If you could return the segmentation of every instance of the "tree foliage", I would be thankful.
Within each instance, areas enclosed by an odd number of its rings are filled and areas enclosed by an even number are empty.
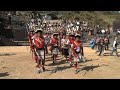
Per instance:
[[[15,11],[19,14],[16,14],[22,18],[23,17],[27,17],[25,18],[29,17],[30,14],[37,14],[35,13],[43,14],[50,14],[54,16],[55,15],[60,16],[60,18],[65,19],[74,19],[81,20],[85,20],[89,21],[90,26],[91,25],[96,24],[100,24],[102,26],[112,25],[113,21],[118,20],[120,20],[120,13],[117,11]]]

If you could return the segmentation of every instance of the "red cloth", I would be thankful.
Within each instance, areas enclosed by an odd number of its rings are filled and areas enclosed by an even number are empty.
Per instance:
[[[102,37],[100,40],[101,43],[104,43],[104,39]]]
[[[106,38],[104,39],[105,43],[108,43],[108,38]]]
[[[35,49],[33,49],[34,59],[36,63],[38,59],[37,52],[36,54]]]
[[[74,40],[73,47],[72,48],[74,57],[77,57],[76,51],[78,47],[82,48],[83,46],[83,45],[82,41],[77,42],[75,41]],[[81,51],[80,51],[81,53],[83,52]]]
[[[31,31],[28,35],[29,39],[30,47],[33,51],[33,45],[32,38],[34,35]]]
[[[37,36],[32,33],[28,33],[30,34],[28,35],[29,39],[30,47],[33,52],[35,62],[37,62],[38,57],[33,46],[33,42],[32,41],[33,39],[32,38]]]
[[[45,42],[43,38],[35,37],[35,44],[37,47],[38,48],[44,48]]]
[[[57,44],[58,46],[58,38],[56,39],[55,40],[52,36],[51,41],[51,45],[53,45]]]
[[[69,44],[73,44],[74,42],[74,38],[70,37],[69,40],[70,41]]]

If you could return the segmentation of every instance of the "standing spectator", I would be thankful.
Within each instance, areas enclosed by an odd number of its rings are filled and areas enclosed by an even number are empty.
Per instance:
[[[109,39],[106,35],[104,39],[105,45],[105,50],[108,50],[109,48]]]
[[[93,37],[90,42],[91,49],[94,49],[96,42],[96,37]]]
[[[105,35],[105,30],[103,30],[105,29],[101,30],[102,35]]]
[[[118,39],[116,35],[113,43],[113,45],[111,55],[112,57],[114,51],[119,58],[119,56],[117,51],[118,41],[117,39]]]
[[[101,54],[104,50],[104,39],[101,35],[99,46],[98,45],[99,51],[99,55],[98,56],[102,55]]]
[[[119,35],[120,33],[120,29],[117,29],[117,35]]]
[[[97,47],[96,53],[99,52],[99,46],[100,40],[100,36],[96,38],[96,49]]]

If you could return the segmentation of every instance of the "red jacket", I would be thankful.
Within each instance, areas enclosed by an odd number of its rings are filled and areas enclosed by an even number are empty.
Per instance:
[[[42,48],[43,50],[45,43],[44,39],[39,37],[35,37],[34,42],[35,46],[38,48]]]
[[[72,46],[74,42],[74,38],[70,37],[69,36],[69,41],[68,46],[69,44],[70,48],[72,48],[71,44]]]
[[[73,46],[72,48],[74,57],[77,57],[77,55],[76,51],[78,47],[82,48],[80,50],[81,55],[83,52],[82,53],[83,44],[80,40],[79,42],[74,41]]]
[[[74,40],[71,36],[69,39],[69,42],[70,40],[69,44],[73,44],[74,42]]]
[[[57,39],[54,39],[52,36],[51,41],[51,46],[52,44],[54,47],[55,43],[58,47],[59,44],[58,41],[58,37]]]

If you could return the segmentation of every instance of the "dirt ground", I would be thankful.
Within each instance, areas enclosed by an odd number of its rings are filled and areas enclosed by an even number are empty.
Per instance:
[[[79,63],[79,73],[75,75],[75,71],[73,67],[70,67],[68,63],[66,63],[63,57],[59,55],[57,61],[58,61],[56,65],[52,65],[51,63],[52,63],[50,56],[50,52],[47,56],[46,54],[46,66],[47,71],[39,74],[36,73],[36,69],[35,67],[36,65],[33,59],[28,46],[21,46],[9,47],[5,46],[7,47],[0,47],[0,79],[120,79],[120,57],[114,56],[97,56],[97,54],[95,54],[95,50],[92,50],[88,47],[84,47],[84,51],[86,60],[86,62]]]

